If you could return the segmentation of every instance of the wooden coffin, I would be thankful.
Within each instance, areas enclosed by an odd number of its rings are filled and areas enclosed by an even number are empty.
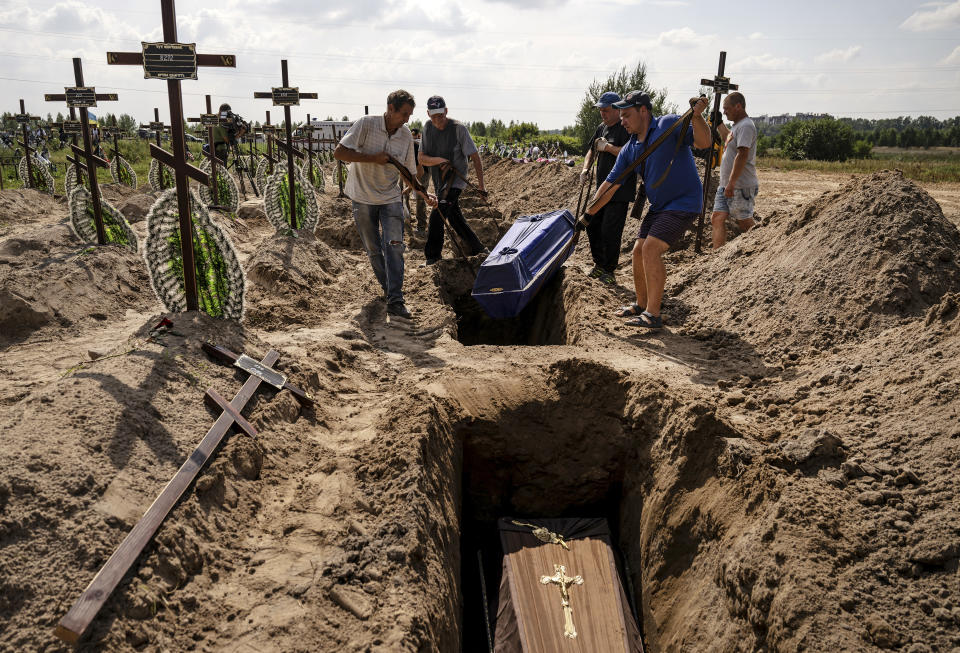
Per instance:
[[[643,653],[641,637],[617,569],[609,527],[605,519],[583,519],[575,518],[539,519],[501,518],[498,525],[504,555],[494,641],[496,653]],[[563,597],[559,573],[562,565],[567,596]],[[563,605],[565,597],[569,607],[569,620]]]

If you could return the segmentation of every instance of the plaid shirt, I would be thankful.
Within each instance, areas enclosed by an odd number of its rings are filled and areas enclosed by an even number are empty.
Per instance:
[[[354,123],[341,140],[340,145],[363,154],[375,154],[386,151],[406,166],[413,176],[417,176],[412,134],[406,125],[401,125],[392,136],[387,133],[384,116],[380,115],[363,116]],[[389,164],[384,165],[372,163],[350,163],[345,192],[353,201],[364,204],[379,205],[400,202],[399,172]]]

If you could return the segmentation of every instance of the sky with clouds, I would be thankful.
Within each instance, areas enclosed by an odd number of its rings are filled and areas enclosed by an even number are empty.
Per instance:
[[[727,74],[746,94],[750,115],[808,112],[872,118],[927,115],[945,118],[960,114],[960,1],[918,2],[907,0],[774,2],[750,0],[724,3],[693,0],[328,0],[289,2],[282,0],[181,0],[178,6],[179,41],[197,43],[198,52],[236,54],[237,69],[200,68],[198,80],[182,83],[186,115],[202,113],[205,93],[211,93],[215,106],[225,100],[247,118],[262,120],[271,102],[253,99],[253,92],[280,85],[280,59],[288,58],[291,84],[320,95],[294,109],[294,120],[310,115],[357,118],[369,104],[371,112],[382,111],[387,93],[399,87],[411,91],[419,102],[414,117],[425,118],[427,97],[443,94],[453,117],[468,121],[498,119],[536,122],[543,130],[571,124],[588,83],[643,60],[653,87],[667,89],[670,100],[679,105],[698,90],[700,78],[715,75],[720,50],[727,51]],[[73,84],[72,57],[82,56],[86,83],[121,97],[103,108],[149,120],[155,105],[168,121],[166,84],[142,78],[142,70],[131,66],[106,66],[105,51],[139,51],[141,41],[161,41],[160,0],[0,0],[0,110],[15,111],[20,97],[33,114],[61,111],[62,103],[44,103],[43,95]]]

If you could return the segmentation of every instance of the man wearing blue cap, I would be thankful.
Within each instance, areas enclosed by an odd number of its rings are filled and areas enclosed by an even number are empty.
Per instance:
[[[618,266],[623,232],[629,202],[633,200],[636,192],[636,174],[630,174],[610,200],[590,221],[587,231],[594,266],[588,276],[609,285],[615,284],[614,272]],[[588,183],[590,166],[596,161],[596,186],[600,185],[613,167],[621,149],[631,137],[620,122],[619,110],[612,105],[621,100],[620,96],[611,90],[602,94],[594,106],[599,109],[602,120],[591,138],[580,177],[581,184]]]
[[[620,317],[633,317],[627,324],[652,329],[662,328],[661,308],[666,272],[662,256],[695,222],[701,211],[703,190],[690,145],[699,149],[708,148],[712,142],[711,132],[702,115],[707,106],[707,98],[701,97],[691,101],[693,105],[692,124],[686,131],[670,137],[645,160],[641,175],[645,184],[650,207],[642,222],[632,254],[636,302],[620,310]],[[599,188],[586,214],[589,223],[619,187],[613,183],[621,173],[646,150],[646,145],[653,142],[681,118],[674,114],[657,117],[653,115],[651,99],[647,93],[635,89],[612,106],[620,110],[620,120],[632,137],[620,151],[615,165]]]

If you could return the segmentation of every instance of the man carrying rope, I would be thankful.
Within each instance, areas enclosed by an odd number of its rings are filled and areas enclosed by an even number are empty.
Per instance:
[[[662,256],[695,222],[701,210],[703,190],[690,145],[700,149],[709,147],[712,142],[710,130],[702,115],[708,104],[705,97],[690,100],[693,107],[690,127],[669,140],[647,157],[642,174],[651,206],[641,225],[632,254],[633,272],[637,302],[621,309],[618,316],[632,318],[626,324],[651,329],[662,329],[661,305],[666,275]],[[615,165],[599,188],[585,215],[588,223],[614,195],[619,186],[613,183],[627,167],[644,153],[647,144],[654,141],[680,119],[678,115],[653,116],[651,99],[647,93],[635,89],[613,106],[620,110],[620,120],[632,137],[620,151]]]
[[[356,121],[342,138],[334,153],[336,160],[352,163],[345,190],[352,201],[353,216],[376,277],[385,294],[388,315],[410,319],[411,314],[405,305],[402,292],[404,273],[403,215],[398,171],[391,165],[391,159],[401,162],[413,178],[417,172],[412,135],[406,124],[415,106],[414,96],[403,90],[396,90],[387,97],[387,111],[381,115],[367,115]],[[425,201],[431,206],[436,206],[436,197],[425,194]]]
[[[629,204],[636,194],[636,174],[631,174],[614,194],[610,201],[594,216],[586,230],[594,266],[588,276],[611,286],[616,283],[614,275],[619,263],[622,236]],[[622,147],[629,141],[630,136],[620,121],[619,111],[612,105],[622,99],[616,92],[608,91],[602,94],[595,105],[599,110],[602,121],[595,130],[586,153],[580,177],[581,184],[587,184],[590,178],[590,166],[596,163],[596,182],[598,187],[608,176]]]

